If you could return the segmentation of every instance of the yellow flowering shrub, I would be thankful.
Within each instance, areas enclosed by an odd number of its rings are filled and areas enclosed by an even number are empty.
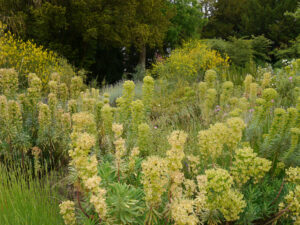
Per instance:
[[[68,200],[63,202],[59,205],[60,207],[60,213],[63,217],[64,221],[66,225],[74,225],[76,224],[75,209],[74,202]]]
[[[27,86],[27,78],[29,73],[36,73],[41,80],[43,88],[48,84],[52,72],[59,72],[62,74],[64,82],[70,81],[71,77],[74,76],[73,69],[63,60],[58,57],[54,52],[45,50],[40,46],[38,46],[31,41],[23,41],[19,39],[15,36],[9,32],[4,32],[5,26],[0,23],[0,68],[14,68],[19,74],[19,81],[22,86]]]
[[[189,80],[199,77],[203,79],[204,75],[204,72],[210,69],[216,69],[227,68],[229,64],[228,63],[229,58],[222,58],[220,54],[216,51],[212,50],[200,41],[195,41],[184,44],[182,48],[175,49],[170,56],[163,61],[159,62],[153,66],[152,74],[157,74],[161,78],[180,80],[184,79]]]

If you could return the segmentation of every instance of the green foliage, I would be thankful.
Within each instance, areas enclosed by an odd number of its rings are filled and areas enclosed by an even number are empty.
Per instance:
[[[32,225],[39,225],[43,224],[47,225],[51,225],[55,224],[60,225],[64,224],[59,212],[58,201],[58,191],[53,183],[55,177],[50,174],[41,179],[32,176],[31,171],[25,173],[19,166],[13,165],[12,168],[10,163],[6,163],[6,165],[0,164],[0,171],[1,175],[0,182],[0,220],[3,225],[17,224]]]
[[[144,207],[142,200],[143,196],[143,192],[141,189],[137,189],[128,185],[124,184],[116,183],[110,184],[110,189],[107,195],[108,195],[107,200],[109,208],[109,214],[111,218],[113,218],[111,222],[115,224],[139,224],[143,223],[143,219]]]
[[[171,24],[167,33],[166,39],[166,43],[172,47],[182,44],[183,40],[196,39],[200,39],[201,33],[203,27],[207,21],[203,16],[201,5],[198,1],[192,0],[176,0],[171,3],[172,8],[174,8],[176,12],[175,16],[171,20]]]

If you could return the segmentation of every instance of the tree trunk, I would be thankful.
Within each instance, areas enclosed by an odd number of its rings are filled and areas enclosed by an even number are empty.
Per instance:
[[[146,69],[146,46],[144,45],[141,50],[140,53],[139,61],[139,65],[143,71],[144,70]]]

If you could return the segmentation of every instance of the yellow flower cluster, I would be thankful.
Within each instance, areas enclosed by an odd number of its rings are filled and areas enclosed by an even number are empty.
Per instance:
[[[60,213],[63,217],[64,221],[66,225],[74,225],[76,224],[75,209],[74,202],[68,200],[63,202],[59,205],[60,209]]]
[[[245,124],[241,118],[235,117],[234,118],[230,118],[224,123],[218,123],[211,125],[209,129],[200,131],[198,135],[198,142],[202,158],[205,159],[211,158],[214,164],[217,158],[221,156],[223,149],[224,143],[229,147],[231,151],[235,149],[242,137],[242,133],[244,128],[245,128]]]
[[[33,109],[36,105],[39,100],[40,102],[41,96],[42,84],[40,79],[38,78],[36,74],[32,73],[30,73],[28,77],[28,82],[29,88],[27,88],[27,96],[30,102],[32,108],[33,106]]]
[[[149,148],[151,140],[151,133],[149,125],[147,123],[143,123],[138,126],[138,146],[140,151],[143,156],[144,154],[144,156],[149,154]]]
[[[257,157],[257,154],[253,152],[252,148],[246,147],[241,149],[237,149],[235,152],[235,162],[234,160],[233,165],[231,168],[231,173],[235,180],[238,185],[241,186],[247,182],[250,178],[254,178],[254,182],[257,182],[270,170],[272,162],[268,160],[263,158]]]
[[[222,107],[223,105],[223,107],[227,104],[229,100],[232,95],[234,86],[232,82],[231,81],[227,81],[222,84],[222,93],[220,97],[220,103]]]
[[[155,208],[159,206],[161,202],[161,197],[162,195],[165,191],[165,185],[166,185],[168,181],[167,174],[167,167],[166,162],[164,159],[157,156],[151,156],[142,162],[142,171],[143,175],[142,182],[144,189],[145,195],[145,199],[148,205]]]
[[[26,85],[26,81],[27,75],[31,72],[36,73],[39,78],[41,79],[43,87],[45,87],[50,79],[51,73],[54,71],[60,72],[63,74],[63,78],[64,82],[68,81],[74,74],[73,68],[67,63],[67,61],[61,58],[51,51],[46,51],[42,46],[38,46],[31,41],[23,41],[14,35],[0,28],[0,68],[15,68],[19,74],[19,79],[21,86]],[[4,25],[0,25],[2,27]]]
[[[134,147],[131,152],[130,154],[128,167],[131,172],[133,171],[135,167],[135,163],[137,158],[140,153],[139,149],[138,147]]]
[[[294,221],[294,225],[300,225],[300,186],[299,184],[294,188],[296,189],[292,190],[285,196],[284,201],[279,204],[279,209],[282,210],[288,208],[288,212],[291,217]]]
[[[216,84],[214,83],[216,83],[217,75],[216,71],[212,70],[214,69],[209,69],[211,70],[207,70],[205,73],[205,75],[204,79],[206,83],[208,88],[215,88]]]
[[[253,79],[252,75],[248,74],[245,78],[244,83],[245,95],[248,96],[249,96],[250,92],[250,86],[253,81]]]
[[[177,199],[172,202],[170,207],[171,215],[171,216],[174,221],[176,225],[195,225],[198,223],[198,219],[194,212],[194,201],[189,199]]]
[[[184,145],[186,141],[187,137],[187,134],[182,131],[173,131],[169,137],[168,136],[168,141],[171,146],[171,149],[166,152],[166,158],[168,170],[168,174],[171,180],[171,190],[172,196],[173,198],[180,197],[182,192],[182,190],[180,186],[182,183],[184,179],[184,175],[181,171],[182,167],[182,161],[185,155],[184,152]]]
[[[205,121],[208,123],[210,119],[210,114],[216,102],[217,96],[217,91],[214,89],[208,89],[206,92],[205,98],[204,102],[202,106],[202,113]]]
[[[251,83],[250,86],[250,91],[249,98],[252,105],[254,105],[255,102],[257,97],[258,89],[258,84],[256,83]]]
[[[96,132],[95,120],[94,115],[91,114],[87,112],[80,112],[72,115],[73,126],[73,133],[87,132],[91,134],[95,134]]]
[[[39,136],[42,136],[47,133],[47,130],[49,130],[51,125],[51,112],[48,105],[44,104],[45,103],[40,103],[39,108],[38,123],[39,121]]]
[[[189,155],[186,157],[189,162],[189,172],[193,175],[199,174],[198,173],[198,166],[200,162],[200,161],[199,157],[198,157],[194,155]]]
[[[8,116],[6,119],[6,122],[8,126],[9,135],[12,140],[16,138],[17,134],[18,136],[21,131],[22,133],[23,126],[22,128],[23,123],[21,110],[21,106],[20,105],[17,101],[13,100],[9,100],[7,104]]]
[[[184,44],[182,48],[178,48],[173,51],[169,58],[168,58],[162,62],[159,62],[153,66],[152,74],[158,74],[159,77],[164,78],[182,80],[183,77],[186,81],[187,79],[194,78],[201,72],[216,68],[225,68],[229,66],[228,62],[229,58],[222,58],[220,54],[216,51],[212,50],[200,41],[194,41]]]
[[[125,154],[126,150],[125,145],[125,141],[121,136],[123,132],[123,125],[121,124],[113,124],[112,127],[113,133],[114,131],[115,139],[114,143],[115,147],[115,163],[117,170],[117,174],[119,175],[121,163],[122,163],[122,158]]]
[[[227,126],[222,123],[215,123],[217,124],[211,126],[208,130],[203,130],[198,133],[198,142],[202,159],[206,159],[211,158],[214,163],[216,160],[222,153],[224,141],[226,141],[226,137],[228,132],[228,130]],[[225,134],[225,137],[221,137],[221,134]]]
[[[289,182],[300,185],[300,167],[294,167],[296,168],[291,167],[290,168],[286,170],[286,174],[287,176],[286,180]]]
[[[72,159],[70,163],[76,169],[78,176],[82,181],[86,189],[87,189],[91,192],[90,203],[94,205],[96,211],[101,219],[105,218],[107,211],[107,209],[104,197],[106,193],[106,191],[100,187],[101,178],[98,176],[97,161],[96,155],[90,156],[89,155],[96,142],[94,134],[95,132],[95,123],[93,115],[86,112],[83,112],[72,115],[73,123],[73,133],[71,134],[72,142],[72,148],[69,152],[69,154]]]
[[[82,77],[78,76],[76,76],[72,78],[70,87],[70,91],[71,97],[72,99],[76,99],[78,98],[80,93],[83,86],[83,82]]]
[[[153,100],[154,88],[154,79],[150,76],[145,76],[143,80],[142,95],[142,100],[145,107],[145,110],[148,115],[150,114],[151,109]]]
[[[103,125],[104,130],[106,135],[110,135],[112,132],[113,115],[112,106],[111,108],[109,104],[105,104],[101,109],[101,117]]]
[[[135,85],[133,81],[125,81],[123,85],[123,90],[122,97],[119,97],[116,102],[117,102],[118,109],[120,116],[120,121],[123,123],[127,122],[129,120],[131,111],[131,104],[134,98],[135,92],[134,93],[135,87]]]
[[[200,82],[198,85],[199,98],[200,102],[204,102],[207,89],[208,89],[207,87],[207,83],[205,82]]]
[[[243,210],[246,206],[246,202],[243,199],[243,195],[236,190],[232,188],[233,183],[233,179],[227,171],[222,169],[210,169],[205,171],[207,181],[205,187],[207,195],[207,200],[206,204],[209,210],[218,209],[223,215],[227,221],[234,221],[239,219],[239,215]]]
[[[131,118],[132,116],[131,123],[131,128],[133,133],[135,134],[137,133],[139,124],[142,124],[140,123],[144,122],[145,116],[145,110],[143,102],[140,100],[136,100],[131,103]]]
[[[231,150],[235,150],[242,137],[243,131],[246,126],[246,125],[242,119],[238,117],[235,117],[227,119],[226,124],[229,129],[228,130],[228,139],[226,140],[226,144]]]
[[[0,69],[0,93],[1,93],[7,96],[12,96],[17,92],[18,88],[18,73],[13,69]]]
[[[263,79],[261,83],[261,87],[264,89],[270,86],[271,82],[272,74],[268,72],[269,73],[264,73],[263,75]]]

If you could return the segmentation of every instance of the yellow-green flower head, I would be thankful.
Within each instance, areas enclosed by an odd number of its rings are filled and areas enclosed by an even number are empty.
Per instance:
[[[83,111],[87,111],[91,113],[94,113],[96,104],[96,99],[92,98],[88,97],[90,98],[83,98],[82,101],[82,107]]]
[[[95,209],[95,210],[98,214],[100,218],[104,219],[107,213],[107,207],[106,203],[105,198],[106,191],[103,189],[99,189],[98,193],[97,194],[93,194],[90,198],[90,203],[94,205]]]
[[[104,104],[108,104],[109,102],[110,97],[109,92],[108,94],[107,92],[103,94],[104,99],[103,100]]]
[[[210,125],[210,129],[212,133],[214,138],[215,138],[215,141],[219,141],[221,144],[225,144],[227,141],[229,133],[228,127],[223,123],[215,123],[214,125]]]
[[[168,180],[167,175],[166,164],[165,160],[157,156],[151,156],[142,162],[142,172],[143,174],[142,183],[144,187],[145,197],[146,202],[152,207],[157,207],[160,205],[161,201],[161,197],[162,195],[165,191],[165,185],[167,184]]]
[[[249,104],[248,100],[244,97],[240,97],[242,98],[239,98],[238,106],[241,110],[245,112],[249,108]]]
[[[138,146],[140,151],[143,155],[147,155],[149,150],[149,146],[151,142],[152,141],[150,128],[148,124],[146,123],[141,123],[138,127]]]
[[[171,216],[174,221],[176,225],[195,225],[198,223],[198,219],[194,212],[194,202],[193,200],[185,199],[177,199],[173,201],[172,202],[170,208]]]
[[[143,87],[142,96],[144,107],[145,105],[146,112],[150,113],[151,108],[153,100],[154,86],[154,79],[150,76],[145,76],[143,80]]]
[[[42,85],[41,81],[35,73],[31,73],[28,75],[28,79],[29,87],[34,88],[40,91],[42,87]]]
[[[76,76],[72,78],[70,87],[71,97],[71,98],[75,99],[78,98],[80,93],[83,86],[83,82],[82,77],[78,76]]]
[[[272,88],[268,88],[264,90],[263,89],[262,97],[268,102],[269,102],[276,99],[278,96],[278,94],[276,90]]]
[[[64,221],[66,225],[75,225],[76,223],[75,209],[75,205],[73,201],[68,201],[70,200],[62,202],[59,206],[60,208],[60,213],[63,217]]]
[[[261,98],[257,98],[256,100],[256,104],[260,106],[265,105],[266,101],[265,99]]]
[[[287,176],[286,180],[289,182],[299,185],[300,185],[300,167],[294,167],[296,168],[291,167],[290,168],[286,170],[286,174]]]
[[[201,82],[198,84],[199,96],[201,101],[203,101],[205,97],[207,89],[208,89],[207,84],[206,82]]]
[[[142,123],[144,121],[145,117],[145,110],[143,102],[140,100],[136,100],[131,103],[131,108],[132,122],[132,127],[134,132],[137,132],[138,128],[138,125]]]
[[[11,100],[8,103],[8,118],[11,126],[13,126],[19,130],[20,131],[19,129],[21,129],[23,121],[22,120],[22,116],[20,104],[17,101]]]
[[[68,101],[68,112],[70,112],[72,114],[76,113],[78,111],[77,106],[77,101],[73,99],[72,99]]]
[[[299,225],[300,223],[300,200],[299,202],[300,196],[300,185],[297,185],[294,190],[291,190],[285,197],[283,202],[279,204],[279,210],[284,210],[287,206],[289,210],[288,213],[293,220],[295,225]]]
[[[228,126],[229,130],[228,138],[227,143],[226,143],[229,148],[234,149],[238,144],[242,137],[243,131],[246,126],[244,122],[241,118],[237,117],[233,117],[228,119],[227,118],[226,125]]]
[[[39,105],[39,114],[38,119],[40,127],[40,129],[43,129],[49,127],[51,124],[51,112],[48,106],[48,105],[41,103]]]
[[[250,95],[249,97],[251,102],[254,102],[256,100],[257,96],[258,88],[258,84],[256,83],[251,83],[250,86]]]
[[[87,132],[91,134],[97,133],[96,132],[96,128],[94,116],[93,114],[86,112],[81,112],[72,115],[73,127],[73,132]]]
[[[232,107],[237,107],[239,100],[237,97],[233,97],[229,99],[229,103],[231,106]]]
[[[55,113],[57,107],[58,101],[56,95],[57,94],[51,93],[48,95],[48,104],[52,113]]]
[[[185,195],[188,197],[192,197],[196,191],[196,185],[194,181],[194,180],[189,179],[185,179],[184,181],[185,191]]]
[[[268,72],[269,73],[264,73],[263,76],[262,84],[261,84],[263,89],[270,86],[272,75],[272,74]]]
[[[58,84],[60,81],[60,74],[56,72],[55,72],[51,74],[51,79],[52,81],[56,81]]]
[[[0,123],[2,119],[2,122],[5,122],[8,118],[8,105],[6,96],[2,95],[0,95]]]
[[[233,184],[233,179],[228,172],[229,171],[219,168],[217,169],[210,169],[205,171],[205,173],[207,180],[206,189],[208,192],[212,192],[216,194],[216,195],[221,194],[228,191],[231,187]]]
[[[229,111],[229,116],[234,117],[239,117],[242,113],[243,112],[240,108],[237,108],[233,109],[230,113]]]
[[[205,78],[204,78],[206,83],[207,83],[208,88],[214,88],[216,79],[217,78],[217,74],[215,70],[209,69],[211,70],[207,70],[205,73]]]
[[[188,166],[189,165],[190,172],[194,175],[196,175],[198,172],[198,168],[197,168],[200,163],[200,159],[199,156],[191,155],[190,155],[186,156],[186,157],[189,162]]]
[[[241,186],[247,182],[250,178],[254,178],[256,182],[263,177],[264,177],[265,173],[269,171],[271,164],[271,162],[265,159],[257,157],[257,154],[253,152],[253,150],[249,147],[245,147],[241,149],[237,149],[235,152],[235,160],[231,169],[231,172],[237,184]]]
[[[68,89],[67,85],[64,83],[62,83],[58,85],[58,95],[60,100],[65,103],[68,99],[69,96]]]
[[[71,117],[70,113],[63,113],[61,117],[61,123],[63,130],[68,131],[72,130],[71,129]]]
[[[98,191],[100,185],[101,179],[99,176],[95,175],[94,176],[89,178],[84,182],[84,186],[91,191],[95,193],[96,192]]]
[[[214,106],[212,105],[214,104],[216,100],[217,92],[215,89],[208,89],[206,95],[206,99],[204,100],[208,103],[209,103],[210,106]]]
[[[121,136],[123,132],[123,125],[121,124],[113,123],[112,126],[112,130],[114,133],[115,134],[115,138],[117,138]]]
[[[58,83],[57,82],[52,80],[53,81],[49,81],[48,85],[49,87],[50,93],[57,94],[58,92]]]
[[[154,85],[154,79],[150,76],[148,75],[144,77],[143,82],[144,84],[151,85],[151,86]]]
[[[125,100],[131,102],[133,99],[134,95],[134,91],[135,85],[133,81],[128,81],[130,80],[126,81],[125,81],[123,85],[124,90],[123,91],[123,96]]]
[[[94,136],[85,132],[77,135],[76,143],[76,147],[83,151],[89,152],[91,148],[93,148],[95,145],[96,141]]]
[[[173,147],[171,148],[179,149],[183,149],[183,147],[185,143],[187,138],[187,134],[185,132],[181,131],[173,131],[171,135],[168,137],[168,141],[171,146]]]
[[[17,92],[18,88],[18,73],[14,70],[16,69],[0,69],[0,92],[1,92],[5,95],[9,96],[14,94]]]
[[[249,94],[250,90],[250,85],[253,81],[253,79],[252,75],[248,74],[245,78],[244,82],[245,92],[247,94]]]
[[[228,191],[225,196],[221,198],[220,204],[220,208],[219,209],[223,215],[227,222],[228,221],[235,221],[239,219],[240,218],[239,214],[242,213],[247,204],[246,203],[243,199],[244,195],[239,192],[231,189],[231,190]]]
[[[224,92],[228,92],[230,95],[232,93],[234,85],[233,84],[231,81],[227,81],[222,84],[222,89]]]
[[[233,88],[234,86],[232,82],[228,81],[227,81],[222,84],[222,93],[220,97],[220,101],[223,106],[227,103],[233,92]]]
[[[112,130],[113,116],[112,107],[111,109],[110,105],[106,104],[102,107],[101,112],[101,120],[102,118],[104,128],[107,135],[111,134]]]
[[[184,157],[184,145],[186,141],[187,137],[187,134],[182,131],[173,131],[171,135],[168,137],[168,141],[171,146],[171,149],[167,151],[166,155],[167,155],[168,168],[170,173],[170,176],[173,182],[175,181],[177,173],[182,169],[182,161]]]

